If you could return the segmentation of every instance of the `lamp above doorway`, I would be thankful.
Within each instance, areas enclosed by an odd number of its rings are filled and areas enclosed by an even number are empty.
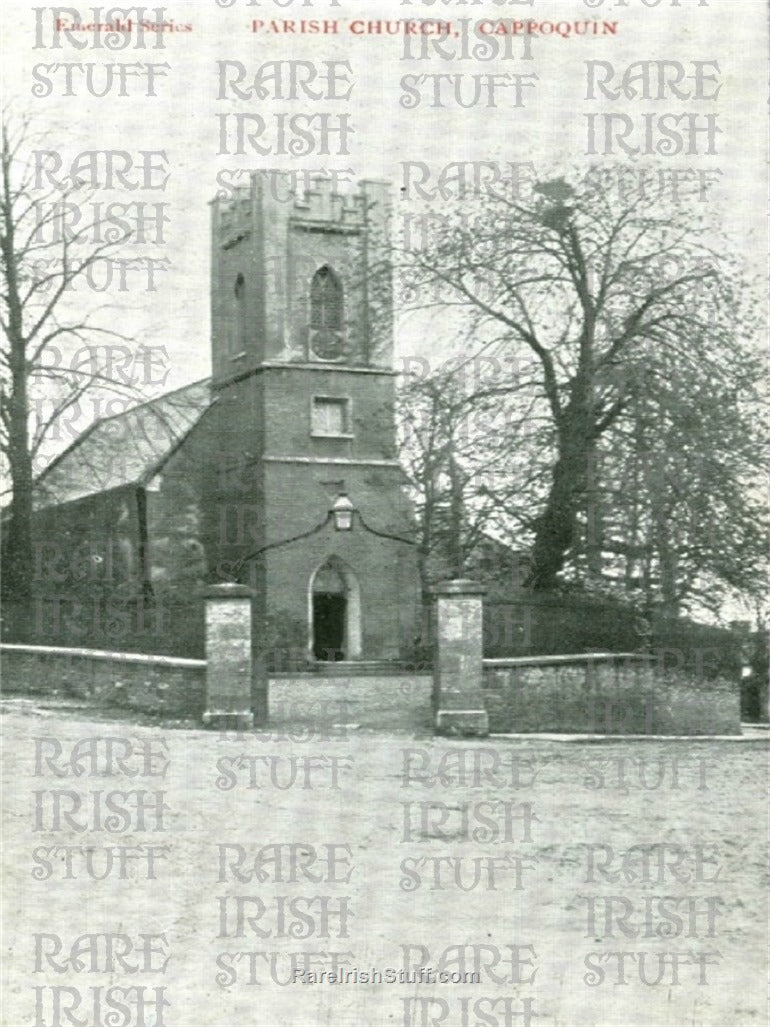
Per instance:
[[[334,522],[335,530],[340,531],[350,531],[353,527],[353,519],[354,515],[357,511],[353,503],[345,492],[340,492],[330,510],[330,515]]]
[[[231,573],[232,580],[237,581],[239,573],[246,562],[276,548],[285,546],[309,537],[319,532],[332,522],[336,531],[351,531],[354,526],[354,516],[356,516],[361,527],[367,533],[384,539],[398,542],[408,545],[416,545],[415,540],[375,529],[369,526],[346,492],[340,492],[329,509],[323,521],[306,531],[291,537],[271,542],[249,553],[234,564]]]

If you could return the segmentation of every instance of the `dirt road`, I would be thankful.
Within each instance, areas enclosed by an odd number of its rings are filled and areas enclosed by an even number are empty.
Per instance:
[[[766,1021],[767,869],[767,746],[758,741],[650,741],[596,744],[498,738],[479,744],[328,728],[224,737],[188,726],[96,719],[87,711],[47,708],[19,699],[5,704],[5,1025],[222,1025],[532,1025],[536,1027],[762,1024]]]

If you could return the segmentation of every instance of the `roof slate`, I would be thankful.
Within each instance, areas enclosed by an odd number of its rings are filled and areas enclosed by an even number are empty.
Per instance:
[[[33,503],[36,510],[68,502],[121,486],[147,481],[202,417],[212,402],[208,378],[134,407],[121,414],[98,420],[47,467],[35,483]]]

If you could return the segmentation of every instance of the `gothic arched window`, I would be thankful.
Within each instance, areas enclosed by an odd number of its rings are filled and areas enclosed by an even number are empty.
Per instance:
[[[339,277],[327,264],[316,271],[311,282],[310,295],[310,347],[312,352],[322,359],[337,359],[342,353],[344,322],[344,298],[342,282]]]

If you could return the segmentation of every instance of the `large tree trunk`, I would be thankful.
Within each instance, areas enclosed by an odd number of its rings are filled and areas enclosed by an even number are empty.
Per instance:
[[[8,452],[13,493],[10,509],[10,520],[5,540],[4,555],[3,591],[7,598],[26,599],[31,595],[33,574],[32,507],[33,485],[32,464],[28,438],[26,388],[26,379],[23,371],[18,376],[14,373]]]
[[[7,451],[11,474],[12,500],[10,507],[10,521],[4,547],[3,593],[10,598],[25,599],[31,595],[33,568],[32,520],[32,494],[33,486],[32,463],[28,431],[27,356],[23,328],[22,305],[19,293],[19,272],[14,246],[15,226],[11,215],[7,155],[3,152],[3,207],[2,244],[8,318],[7,330],[11,379],[11,390],[8,399],[9,409]]]
[[[570,458],[559,457],[553,469],[551,489],[543,513],[538,517],[534,544],[531,557],[532,563],[526,585],[537,591],[551,591],[558,583],[558,575],[566,561],[566,556],[574,542],[581,495],[584,491],[577,487],[573,462]]]
[[[30,597],[32,589],[33,552],[31,528],[31,497],[23,496],[17,484],[18,491],[12,505],[12,511],[7,532],[4,558],[3,591],[7,600],[24,600]]]
[[[576,539],[578,518],[587,491],[589,467],[595,457],[595,442],[591,435],[586,397],[573,393],[573,398],[564,413],[559,432],[559,451],[552,473],[550,490],[543,513],[537,518],[535,538],[532,551],[530,572],[525,585],[537,591],[553,590],[558,585],[558,576]]]

